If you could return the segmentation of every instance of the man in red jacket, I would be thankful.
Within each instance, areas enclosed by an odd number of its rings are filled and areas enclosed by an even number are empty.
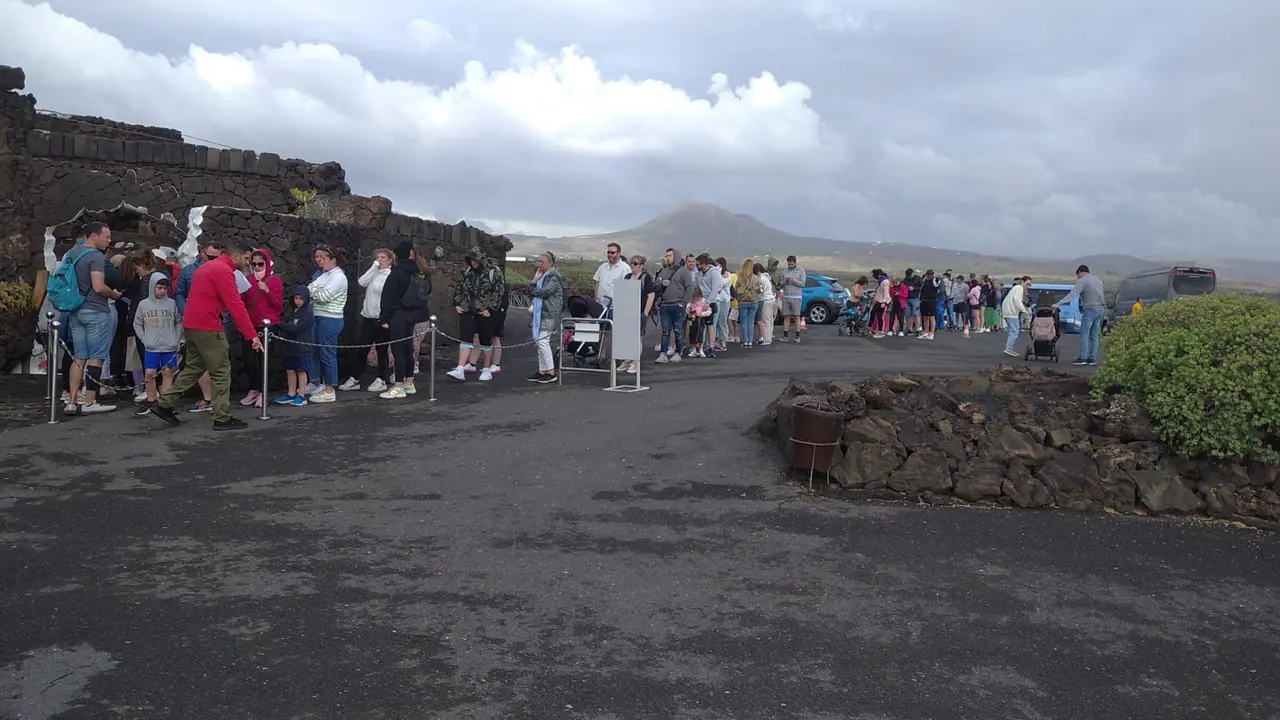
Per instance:
[[[236,284],[235,271],[247,269],[250,255],[248,249],[229,242],[220,257],[204,262],[193,275],[183,317],[183,331],[187,349],[186,364],[175,379],[170,391],[159,398],[152,409],[152,414],[173,426],[181,422],[172,408],[206,371],[210,374],[213,390],[214,430],[232,430],[247,427],[246,423],[230,416],[230,394],[231,366],[228,354],[228,345],[221,318],[223,313],[228,313],[243,337],[252,337],[251,350],[261,352],[261,343]]]

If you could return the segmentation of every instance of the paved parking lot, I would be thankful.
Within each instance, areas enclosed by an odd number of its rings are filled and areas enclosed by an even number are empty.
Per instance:
[[[1198,523],[1032,512],[851,504],[808,496],[778,470],[778,458],[749,429],[789,376],[856,377],[887,371],[964,372],[1000,361],[1000,337],[856,340],[816,327],[802,345],[731,351],[721,359],[644,370],[645,394],[605,394],[600,376],[576,376],[562,388],[525,384],[533,354],[517,349],[493,385],[441,386],[437,403],[418,397],[397,403],[346,394],[334,405],[282,410],[240,434],[213,434],[205,417],[176,429],[121,414],[0,433],[0,607],[6,630],[0,648],[0,716],[18,718],[931,718],[1268,718],[1280,716],[1280,543],[1275,535]]]

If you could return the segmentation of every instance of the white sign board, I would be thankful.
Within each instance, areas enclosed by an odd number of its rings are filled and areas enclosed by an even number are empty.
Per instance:
[[[641,322],[641,300],[642,280],[617,280],[614,285],[613,294],[613,331],[611,345],[613,358],[619,360],[631,360],[638,361],[642,359]]]

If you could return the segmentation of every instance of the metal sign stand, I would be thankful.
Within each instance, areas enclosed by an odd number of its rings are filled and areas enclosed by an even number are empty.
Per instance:
[[[46,349],[48,380],[49,417],[48,424],[58,424],[57,411],[60,398],[59,386],[60,348],[59,330],[60,324],[54,312],[50,311],[46,313],[47,326]]]

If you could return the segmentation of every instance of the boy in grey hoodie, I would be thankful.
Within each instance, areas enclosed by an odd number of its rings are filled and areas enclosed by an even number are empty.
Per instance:
[[[151,274],[149,281],[149,292],[146,298],[140,301],[136,310],[133,325],[135,336],[143,343],[146,392],[146,401],[140,404],[135,415],[142,416],[149,414],[157,399],[156,375],[161,375],[160,394],[170,390],[178,363],[177,356],[182,337],[182,319],[176,302],[168,293],[170,280],[161,272]]]

